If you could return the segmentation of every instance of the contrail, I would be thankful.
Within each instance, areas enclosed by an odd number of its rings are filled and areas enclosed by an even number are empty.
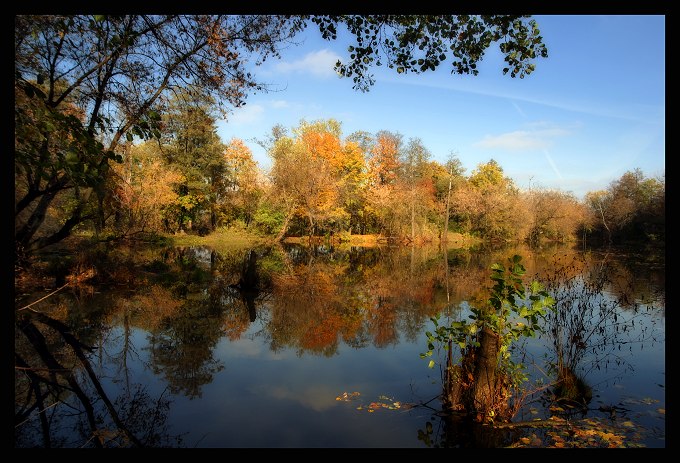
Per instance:
[[[560,180],[564,179],[563,178],[557,167],[554,162],[547,150],[543,150],[546,157],[549,163]]]

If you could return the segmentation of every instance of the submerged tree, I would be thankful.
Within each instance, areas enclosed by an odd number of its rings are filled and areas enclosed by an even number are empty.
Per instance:
[[[450,411],[461,412],[471,416],[478,422],[510,420],[520,407],[522,395],[520,390],[526,379],[522,364],[514,361],[512,348],[522,337],[533,336],[540,330],[539,322],[554,305],[554,301],[536,280],[529,287],[525,287],[522,279],[525,269],[518,254],[510,258],[507,270],[502,264],[493,264],[491,278],[495,283],[486,304],[479,308],[471,307],[470,322],[464,320],[452,322],[449,326],[440,325],[437,317],[432,318],[435,328],[434,332],[427,332],[429,350],[421,355],[422,358],[432,357],[436,344],[441,344],[448,351],[444,372],[444,407]],[[453,365],[453,344],[459,345],[462,354],[458,364]],[[434,360],[430,360],[429,366],[434,367]]]

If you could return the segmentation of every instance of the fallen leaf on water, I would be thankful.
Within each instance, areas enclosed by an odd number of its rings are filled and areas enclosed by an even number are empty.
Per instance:
[[[361,394],[358,392],[354,392],[350,393],[344,392],[343,393],[336,397],[336,401],[347,401],[352,400],[358,397]]]

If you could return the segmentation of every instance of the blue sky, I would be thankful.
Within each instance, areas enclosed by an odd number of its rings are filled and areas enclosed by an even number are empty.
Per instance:
[[[658,15],[588,16],[536,15],[536,19],[549,52],[548,59],[537,59],[535,72],[523,79],[502,75],[503,59],[495,44],[486,52],[478,76],[451,75],[449,61],[432,74],[399,74],[385,67],[373,69],[377,81],[368,93],[352,90],[352,79],[338,77],[332,69],[336,60],[348,57],[348,40],[324,41],[312,26],[299,39],[302,43],[284,50],[280,60],[269,60],[254,70],[261,81],[271,84],[276,91],[250,95],[245,106],[234,110],[227,120],[218,121],[218,133],[226,144],[232,137],[242,138],[251,149],[259,166],[266,170],[272,164],[267,154],[253,139],[264,139],[277,123],[291,130],[303,120],[336,119],[342,123],[343,138],[358,130],[374,133],[383,130],[401,133],[405,139],[420,138],[435,160],[444,163],[452,151],[458,156],[468,174],[480,164],[495,159],[520,188],[541,187],[570,192],[580,199],[587,192],[605,188],[627,171],[640,168],[648,178],[665,174],[665,16]]]

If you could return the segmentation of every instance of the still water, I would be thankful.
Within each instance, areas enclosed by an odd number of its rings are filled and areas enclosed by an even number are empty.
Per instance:
[[[505,263],[514,253],[522,256],[528,279],[544,281],[562,304],[545,322],[545,333],[524,343],[513,353],[525,363],[531,384],[548,384],[558,354],[590,388],[592,395],[585,408],[564,411],[563,418],[602,418],[630,431],[626,439],[645,447],[665,447],[665,265],[663,253],[625,249],[601,251],[558,246],[540,250],[521,247],[490,250],[419,248],[347,248],[288,246],[219,253],[206,247],[131,250],[107,263],[110,281],[83,282],[58,293],[30,308],[64,323],[90,350],[67,344],[57,335],[44,329],[44,343],[31,335],[32,327],[16,330],[15,345],[19,365],[36,366],[50,358],[72,373],[69,379],[37,379],[19,368],[15,376],[15,447],[93,447],[93,430],[104,446],[144,445],[174,447],[374,447],[483,446],[470,436],[453,434],[441,415],[442,376],[439,367],[446,353],[438,352],[438,365],[431,369],[419,355],[427,350],[426,330],[432,330],[431,316],[454,321],[487,299],[491,263]],[[525,421],[555,415],[543,389],[527,399],[516,421]],[[253,251],[258,291],[244,291],[239,284]],[[39,382],[52,393],[41,396],[31,385]],[[25,295],[16,308],[37,300],[39,295]]]

